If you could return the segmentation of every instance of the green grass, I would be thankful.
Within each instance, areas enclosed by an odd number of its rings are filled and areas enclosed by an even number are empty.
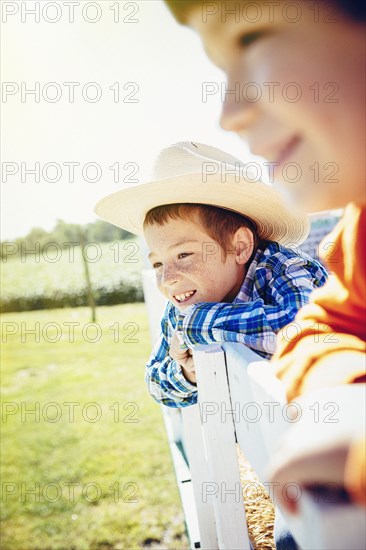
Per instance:
[[[148,394],[143,380],[144,365],[151,349],[144,304],[131,304],[97,309],[97,321],[102,330],[100,339],[95,344],[84,340],[82,330],[91,318],[88,308],[66,309],[7,314],[2,316],[3,343],[2,410],[16,413],[3,415],[2,434],[2,526],[1,549],[18,550],[52,549],[99,550],[144,548],[183,549],[189,546],[185,536],[182,513],[160,409]],[[40,342],[24,331],[35,327],[35,322],[39,322]],[[77,323],[73,343],[66,325],[67,321]],[[25,414],[25,406],[29,410],[39,408],[40,417]],[[76,402],[73,422],[67,402]],[[6,337],[5,329],[18,329],[18,333]],[[85,337],[92,339],[95,333],[90,329]],[[91,423],[98,411],[101,419]],[[59,341],[52,343],[46,341],[59,336]],[[70,483],[75,483],[73,499]],[[117,322],[118,332],[110,327]],[[14,489],[14,494],[6,494],[6,490]],[[35,488],[36,494],[24,493]]]

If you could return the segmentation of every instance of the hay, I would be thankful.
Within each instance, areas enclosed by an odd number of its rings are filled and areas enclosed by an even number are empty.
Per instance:
[[[249,537],[253,546],[254,550],[276,550],[274,538],[274,529],[275,509],[274,504],[248,461],[239,447],[237,446],[238,459],[240,474],[240,479],[243,490],[243,494]]]

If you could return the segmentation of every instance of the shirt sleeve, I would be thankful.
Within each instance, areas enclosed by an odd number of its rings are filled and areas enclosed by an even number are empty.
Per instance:
[[[272,260],[271,267],[263,268],[265,272],[258,278],[267,288],[265,298],[259,298],[255,300],[241,303],[203,303],[195,304],[185,311],[185,315],[179,315],[177,329],[182,332],[185,341],[189,347],[201,344],[209,344],[217,342],[235,342],[242,343],[251,348],[263,357],[268,358],[274,353],[276,342],[276,334],[282,328],[293,321],[298,310],[309,302],[309,297],[314,288],[325,283],[326,279],[326,272],[319,263],[302,257],[298,256],[289,258],[285,262]]]
[[[169,320],[169,315],[171,312],[172,304],[168,304],[161,322],[161,332],[156,342],[146,367],[145,379],[150,393],[157,402],[173,408],[177,408],[187,406],[197,402],[197,389],[196,385],[187,380],[184,376],[180,365],[169,356],[170,342],[173,334],[173,330]]]

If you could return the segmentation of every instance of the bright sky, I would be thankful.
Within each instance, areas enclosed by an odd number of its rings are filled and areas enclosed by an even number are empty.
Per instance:
[[[105,0],[97,2],[24,2],[2,2],[2,78],[3,82],[2,115],[2,240],[24,235],[35,225],[51,230],[58,218],[75,223],[94,222],[93,206],[100,197],[121,188],[124,179],[146,180],[149,176],[154,158],[161,148],[181,140],[195,140],[219,147],[244,160],[248,158],[246,147],[238,138],[221,130],[218,123],[221,106],[220,86],[224,84],[224,75],[209,62],[197,37],[191,30],[177,25],[161,0],[129,2],[118,2]],[[212,83],[217,92],[203,101],[202,90],[204,83]],[[35,14],[24,12],[39,4],[40,22],[35,22]],[[39,87],[39,98],[26,91]],[[36,175],[27,171],[37,168],[40,182],[35,181]],[[69,22],[72,15],[69,4],[73,4],[74,22]],[[92,102],[97,93],[102,94],[98,102]],[[74,89],[74,102],[69,100]],[[94,23],[86,21],[100,18]]]

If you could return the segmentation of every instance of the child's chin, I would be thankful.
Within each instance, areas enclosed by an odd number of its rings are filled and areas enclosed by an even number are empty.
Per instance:
[[[187,304],[177,305],[177,306],[179,310],[179,311],[184,312],[184,310],[185,310],[191,305],[192,305],[191,303],[189,304],[185,305]]]
[[[179,311],[183,312],[191,306],[196,303],[198,303],[198,301],[191,301],[191,300],[186,303],[181,304],[177,305]]]

